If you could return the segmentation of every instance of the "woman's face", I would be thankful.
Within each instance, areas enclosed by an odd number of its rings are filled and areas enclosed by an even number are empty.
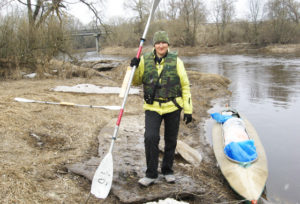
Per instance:
[[[156,53],[158,57],[162,57],[165,56],[166,52],[167,54],[168,48],[168,43],[164,42],[159,42],[154,45],[156,52]]]

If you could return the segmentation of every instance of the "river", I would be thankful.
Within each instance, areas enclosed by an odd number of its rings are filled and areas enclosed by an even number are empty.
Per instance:
[[[228,98],[215,101],[213,108],[209,111],[211,113],[222,110],[226,103],[240,112],[253,124],[257,131],[264,146],[268,160],[269,176],[267,181],[265,193],[267,200],[273,203],[286,204],[300,204],[300,179],[299,175],[300,171],[300,123],[298,117],[298,113],[300,117],[300,58],[291,56],[287,57],[277,56],[249,55],[220,55],[210,54],[190,57],[180,57],[184,62],[187,69],[202,72],[219,74],[229,78],[232,82],[229,88],[232,92],[232,96]],[[211,132],[213,121],[212,119],[207,119],[206,124],[206,135],[209,141],[211,141]],[[99,56],[92,53],[88,53],[84,60],[98,60]],[[125,57],[105,56],[100,55],[100,58],[123,60],[130,58]]]
[[[209,112],[212,113],[223,109],[225,102],[239,111],[249,119],[256,129],[264,146],[268,160],[269,175],[266,187],[266,198],[274,203],[286,203],[300,204],[300,150],[299,146],[300,142],[300,123],[298,117],[298,113],[300,116],[300,59],[295,57],[274,57],[258,55],[202,55],[193,57],[181,57],[186,64],[187,69],[203,72],[219,74],[229,78],[232,82],[229,88],[232,92],[232,96],[228,99],[218,100],[214,106]],[[212,119],[208,119],[206,123],[206,135],[211,142],[211,128],[213,123]]]

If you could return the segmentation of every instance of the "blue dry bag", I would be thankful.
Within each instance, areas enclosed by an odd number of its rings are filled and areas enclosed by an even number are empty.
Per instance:
[[[230,158],[236,161],[241,162],[249,162],[254,161],[257,157],[256,148],[254,145],[254,140],[245,140],[247,141],[237,142],[232,142],[225,146],[224,151],[225,154]]]
[[[211,117],[219,123],[223,123],[222,124],[228,120],[229,118],[233,118],[232,117],[231,115],[223,115],[219,113],[213,113],[212,112]]]

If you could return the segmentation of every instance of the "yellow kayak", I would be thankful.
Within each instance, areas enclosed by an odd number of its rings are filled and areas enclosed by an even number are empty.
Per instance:
[[[255,129],[249,121],[243,117],[240,118],[245,122],[246,130],[250,138],[254,140],[255,145],[258,158],[253,162],[246,165],[231,160],[225,155],[224,150],[224,140],[223,135],[222,124],[215,122],[212,132],[213,146],[214,153],[222,173],[228,182],[231,187],[240,195],[244,198],[252,203],[257,203],[257,201],[260,197],[265,187],[266,182],[268,175],[268,171],[267,160],[264,148],[261,142]]]

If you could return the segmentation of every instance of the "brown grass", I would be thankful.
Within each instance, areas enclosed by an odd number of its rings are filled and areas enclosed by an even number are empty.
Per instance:
[[[1,174],[0,185],[0,200],[4,203],[84,203],[88,196],[90,189],[90,182],[84,178],[67,172],[65,165],[86,160],[93,156],[97,156],[97,137],[100,130],[113,118],[117,117],[119,111],[114,111],[102,109],[81,108],[67,106],[31,103],[24,103],[13,101],[17,97],[46,101],[65,102],[72,102],[78,104],[105,105],[122,105],[122,100],[116,95],[108,94],[82,94],[55,92],[49,90],[60,85],[73,86],[77,84],[86,83],[102,86],[120,86],[128,63],[128,61],[121,66],[110,71],[101,73],[101,77],[97,74],[85,75],[87,78],[64,75],[55,75],[47,79],[36,79],[6,80],[0,82],[1,94],[0,108],[1,112],[0,119],[0,170]],[[210,107],[209,100],[226,94],[225,90],[229,82],[222,77],[215,75],[209,75],[207,79],[204,73],[196,77],[196,73],[190,74],[192,83],[199,83],[199,78],[202,84],[207,84],[200,89],[192,88],[194,107],[194,116],[198,121],[207,116],[206,110]],[[142,112],[142,97],[138,95],[132,95],[128,98],[125,113],[136,115]],[[117,203],[116,197],[110,196],[104,202],[91,197],[88,203]],[[212,94],[207,88],[208,84],[215,84],[219,89]],[[62,70],[67,70],[66,63],[61,64],[57,62],[56,66]],[[68,73],[79,71],[72,64]]]

